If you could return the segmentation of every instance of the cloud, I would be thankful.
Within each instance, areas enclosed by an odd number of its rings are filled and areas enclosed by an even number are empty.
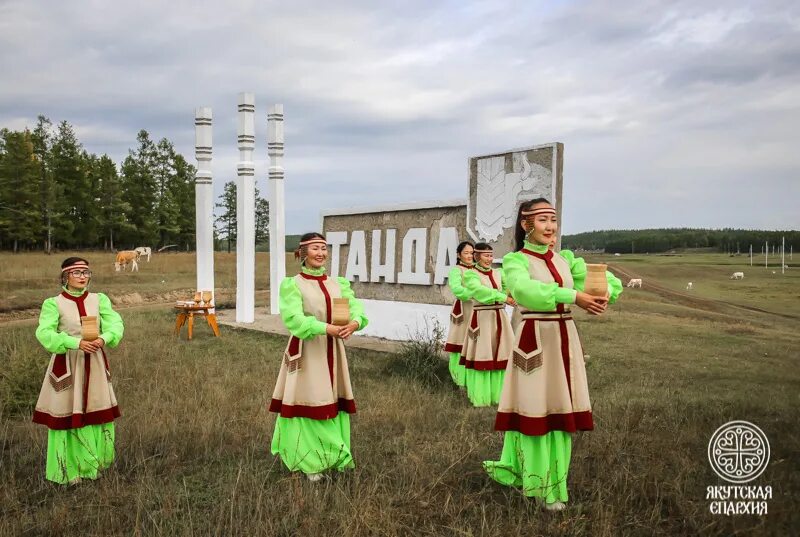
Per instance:
[[[12,0],[0,4],[0,73],[0,127],[34,126],[37,113],[72,122],[87,150],[122,160],[142,127],[154,138],[168,137],[193,162],[193,112],[200,105],[214,109],[214,173],[219,185],[235,177],[236,97],[240,91],[256,92],[256,171],[262,191],[266,192],[266,111],[269,103],[285,103],[287,229],[293,233],[316,227],[320,209],[465,197],[467,157],[515,147],[559,141],[565,142],[565,232],[602,228],[698,225],[721,227],[800,227],[796,209],[800,160],[793,143],[800,114],[800,9],[794,2],[764,1],[756,7],[739,2],[524,2],[406,2],[394,4],[367,2],[139,2],[134,4],[87,1],[49,4],[46,12],[36,3]],[[769,209],[757,212],[740,209],[758,199],[770,199]]]

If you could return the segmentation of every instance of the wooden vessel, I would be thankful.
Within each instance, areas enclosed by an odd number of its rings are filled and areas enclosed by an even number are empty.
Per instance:
[[[350,321],[349,302],[347,298],[333,298],[332,311],[332,320],[331,324],[341,326],[347,325]]]
[[[585,282],[584,292],[594,296],[605,297],[608,293],[608,284],[606,274],[607,264],[587,264],[587,274]]]
[[[93,341],[99,338],[99,328],[97,318],[96,316],[81,316],[81,339],[88,341]]]

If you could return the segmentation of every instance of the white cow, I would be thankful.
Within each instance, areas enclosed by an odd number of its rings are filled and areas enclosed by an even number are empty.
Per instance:
[[[135,251],[121,251],[117,253],[115,263],[115,270],[117,271],[124,270],[128,264],[131,264],[131,272],[138,271],[138,265],[139,253]]]
[[[630,279],[627,285],[628,288],[632,288],[637,287],[641,288],[642,286],[642,279],[640,278],[636,278],[634,279]]]
[[[744,278],[744,273],[742,272],[733,272],[730,278],[731,279],[739,280]]]
[[[688,282],[687,285],[686,289],[688,290],[692,290],[693,288],[693,282]]]
[[[147,262],[151,261],[150,260],[151,254],[152,252],[151,247],[138,247],[134,250],[139,254],[140,258],[142,256],[147,256]]]

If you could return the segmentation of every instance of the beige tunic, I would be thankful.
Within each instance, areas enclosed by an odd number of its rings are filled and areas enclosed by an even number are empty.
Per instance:
[[[345,348],[342,340],[324,334],[303,340],[291,335],[284,355],[269,410],[278,413],[283,417],[303,417],[322,420],[335,417],[339,411],[355,413],[356,409],[352,391]],[[312,316],[325,323],[330,323],[332,299],[342,297],[340,286],[335,278],[300,274],[294,277],[303,299],[303,310],[305,315]]]
[[[512,329],[505,311],[505,303],[484,304],[472,298],[472,313],[463,346],[460,363],[468,369],[483,370],[502,370],[506,369],[508,361],[511,356],[514,341]],[[498,290],[502,290],[502,272],[496,268],[486,272],[475,270],[484,286]]]
[[[456,298],[451,311],[450,321],[450,325],[444,349],[445,352],[454,352],[461,353],[468,323],[471,318],[472,310],[472,300],[463,301]],[[463,282],[463,274],[472,268],[461,265],[456,266],[461,270]]]
[[[522,321],[516,331],[513,359],[507,366],[495,427],[502,431],[517,431],[530,436],[542,435],[555,430],[571,432],[594,429],[582,348],[576,328],[568,308],[559,303],[555,311],[535,312],[520,306]],[[558,282],[561,287],[573,288],[573,282],[568,263],[559,255],[541,254],[523,250],[530,260],[529,273],[531,278],[547,283]]]
[[[47,426],[51,429],[69,429],[111,422],[120,415],[111,381],[107,357],[102,347],[99,351],[91,354],[78,350],[69,350],[64,354],[53,354],[44,379],[33,417],[33,421]],[[99,301],[97,293],[85,293],[78,298],[63,292],[56,299],[59,312],[59,320],[58,331],[66,333],[74,337],[81,338],[81,326],[80,317],[88,315],[97,317],[98,323],[102,322],[99,315]],[[102,334],[102,325],[98,329]]]

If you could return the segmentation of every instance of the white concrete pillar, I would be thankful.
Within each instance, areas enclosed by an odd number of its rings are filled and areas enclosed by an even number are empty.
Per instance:
[[[283,166],[284,146],[284,117],[282,104],[275,104],[270,107],[268,113],[268,154],[271,160],[269,171],[269,228],[270,250],[270,313],[279,314],[279,292],[280,284],[286,275],[285,252],[285,221],[284,198],[284,170]]]
[[[209,106],[195,109],[195,148],[197,167],[195,185],[196,219],[196,262],[197,290],[210,290],[215,296],[214,277],[213,216],[214,197],[211,166],[212,156],[212,110]]]
[[[236,302],[236,321],[242,323],[254,323],[255,288],[255,184],[253,154],[255,138],[255,110],[253,93],[240,93],[238,99],[238,136],[239,160],[237,167],[237,293]]]

